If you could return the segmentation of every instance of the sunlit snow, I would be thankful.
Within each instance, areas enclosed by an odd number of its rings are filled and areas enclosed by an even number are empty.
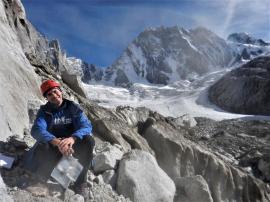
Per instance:
[[[144,106],[160,113],[165,116],[179,117],[180,116],[186,114],[196,117],[200,116],[218,120],[245,117],[243,118],[269,119],[265,116],[251,116],[238,114],[228,113],[220,109],[216,106],[210,103],[207,97],[208,87],[225,73],[229,71],[229,69],[225,69],[225,70],[214,72],[199,78],[193,82],[185,81],[179,81],[166,86],[150,85],[135,83],[133,87],[129,89],[118,87],[114,87],[102,85],[91,85],[83,84],[84,87],[89,99],[98,101],[100,105],[109,108],[113,108],[120,105],[125,106],[130,106],[135,107]]]

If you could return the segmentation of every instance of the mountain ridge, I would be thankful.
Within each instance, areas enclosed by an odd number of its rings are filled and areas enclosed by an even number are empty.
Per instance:
[[[131,42],[118,59],[110,66],[106,68],[100,68],[93,64],[88,64],[82,61],[80,65],[72,62],[76,58],[67,58],[70,68],[76,67],[78,75],[82,77],[83,82],[92,84],[96,83],[114,86],[131,87],[134,83],[153,84],[159,84],[166,85],[181,80],[187,80],[191,81],[198,77],[210,72],[218,70],[235,65],[239,65],[248,60],[270,52],[270,47],[268,44],[264,45],[258,45],[237,43],[230,40],[226,41],[204,27],[199,27],[188,30],[178,26],[168,27],[160,26],[162,27],[148,28],[142,32]],[[255,41],[255,38],[250,37]]]

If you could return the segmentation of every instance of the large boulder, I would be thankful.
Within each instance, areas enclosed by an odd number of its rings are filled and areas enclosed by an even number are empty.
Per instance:
[[[97,147],[96,149],[97,153],[93,160],[94,160],[94,170],[96,173],[100,173],[103,172],[107,170],[115,169],[117,165],[118,161],[120,161],[123,155],[123,151],[119,150],[121,149],[117,147],[109,144],[103,143],[97,152]]]
[[[224,110],[236,113],[247,114],[251,114],[270,115],[270,74],[270,56],[262,56],[264,57],[259,57],[232,71],[224,76],[212,86],[210,87],[209,92],[209,99],[215,104]]]
[[[132,149],[140,149],[148,152],[153,153],[152,149],[149,146],[146,140],[139,134],[137,126],[146,119],[149,115],[150,111],[145,109],[141,110],[133,109],[129,107],[123,108],[117,108],[116,111],[107,109],[96,105],[89,105],[85,105],[86,113],[91,120],[93,126],[94,134],[97,134],[102,140],[110,142],[112,144],[118,144],[122,146],[125,152],[126,152]],[[130,118],[128,111],[130,111],[130,115],[133,115]],[[89,101],[85,100],[83,101],[86,103]],[[126,116],[122,115],[126,113]]]
[[[213,201],[237,201],[241,202],[264,201],[270,201],[270,196],[269,191],[265,183],[224,162],[222,159],[212,154],[211,152],[188,140],[177,130],[170,124],[162,121],[157,120],[147,127],[142,134],[147,140],[150,146],[155,152],[159,166],[177,183],[176,180],[182,177],[187,177],[200,175],[204,178],[208,185]]]
[[[65,71],[62,71],[61,74],[63,80],[69,87],[80,95],[84,97],[86,97],[86,95],[81,83],[81,81],[79,77],[80,76],[78,76],[74,74],[69,73],[66,69]]]
[[[207,183],[203,177],[199,175],[198,176],[186,177],[180,178],[176,180],[177,192],[177,194],[174,200],[176,202],[213,202],[209,188]]]
[[[109,184],[110,184],[113,189],[117,189],[116,188],[117,175],[116,172],[113,170],[109,170],[105,171],[102,175],[102,176],[104,183]]]
[[[130,199],[135,202],[147,202],[154,201],[152,202],[164,201],[168,202],[173,201],[174,196],[176,188],[174,183],[162,169],[158,165],[154,157],[150,154],[146,152],[138,150],[133,150],[126,154],[121,161],[118,171],[117,189],[118,193],[122,194]]]
[[[264,157],[266,158],[261,158],[258,163],[258,168],[260,171],[263,177],[264,180],[265,178],[265,181],[270,182],[270,156],[268,153],[267,157],[266,155],[262,157]]]

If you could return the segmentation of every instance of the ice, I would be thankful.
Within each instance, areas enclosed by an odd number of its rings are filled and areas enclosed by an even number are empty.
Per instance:
[[[114,108],[120,105],[125,106],[139,107],[143,106],[160,113],[165,116],[177,117],[188,114],[194,117],[207,117],[215,120],[232,119],[232,118],[269,119],[267,116],[252,116],[240,114],[229,113],[221,109],[210,102],[207,95],[209,86],[213,84],[219,78],[231,69],[225,69],[219,71],[213,72],[201,77],[196,78],[193,82],[182,80],[176,82],[166,86],[135,83],[132,88],[128,89],[119,87],[114,87],[102,85],[90,85],[82,84],[85,90],[89,99],[94,100],[98,100],[100,105],[109,108]]]

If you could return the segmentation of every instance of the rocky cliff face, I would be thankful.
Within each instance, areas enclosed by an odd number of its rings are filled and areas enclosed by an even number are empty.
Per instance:
[[[253,37],[246,33],[242,33],[244,32],[240,33],[233,33],[228,36],[227,40],[232,41],[237,43],[246,44],[257,45],[262,46],[266,46],[270,45],[270,43],[266,42],[265,41],[261,39],[257,39]]]
[[[59,44],[57,40],[49,41],[39,33],[35,29],[27,19],[23,5],[19,0],[1,0],[0,5],[0,38],[0,55],[1,63],[0,70],[1,83],[2,83],[0,92],[1,94],[0,102],[1,126],[3,133],[0,138],[2,140],[6,139],[9,135],[14,134],[22,135],[24,130],[30,126],[28,126],[29,120],[27,110],[28,101],[32,99],[41,99],[38,87],[38,83],[40,82],[40,78],[36,75],[35,71],[42,74],[41,68],[47,73],[56,77],[64,72],[62,78],[66,80],[68,84],[71,79],[72,81],[72,86],[82,95],[84,95],[80,87],[78,82],[74,82],[74,78],[70,79],[69,74],[65,69],[65,56],[62,52]],[[44,73],[41,78],[49,78]]]
[[[255,58],[259,56],[268,55],[269,55],[270,51],[270,43],[264,41],[264,40],[255,38],[246,33],[234,33],[230,35],[229,35],[227,39],[227,40],[233,51],[234,56],[235,56],[234,60],[232,64],[240,64],[247,61]]]
[[[270,57],[268,56],[256,58],[238,68],[233,70],[229,73],[224,76],[209,89],[209,97],[211,101],[223,109],[227,111],[244,114],[253,114],[270,115],[270,102],[269,98],[270,82],[270,76],[269,72],[270,64]]]
[[[20,1],[14,0],[10,1],[8,0],[4,0],[3,3],[5,7],[5,12],[9,25],[18,38],[18,40],[25,55],[28,58],[32,65],[36,65],[42,66],[46,65],[51,67],[55,72],[60,73],[60,71],[63,71],[63,62],[65,58],[64,54],[62,52],[58,41],[56,40],[49,41],[37,31],[27,19],[24,8]]]
[[[77,58],[71,57],[70,57],[66,59],[66,66],[69,72],[70,72],[79,76],[84,83],[88,83],[92,81],[97,82],[102,80],[104,74],[104,70],[103,69],[98,67],[93,64],[88,64]]]
[[[10,170],[1,168],[0,187],[0,201],[84,201],[81,195],[77,195],[70,189],[64,190],[57,184],[50,182],[41,185],[31,184],[37,177],[22,168],[22,159],[24,154],[34,142],[30,136],[27,129],[33,121],[39,102],[32,102],[33,99],[41,101],[41,97],[38,91],[38,87],[42,78],[51,78],[58,79],[62,86],[64,95],[80,103],[93,125],[96,142],[95,154],[96,166],[88,171],[88,183],[89,197],[86,201],[146,201],[202,201],[206,202],[233,201],[270,201],[268,181],[269,160],[267,150],[259,148],[258,151],[263,155],[245,155],[245,148],[257,146],[262,139],[253,142],[251,136],[257,131],[262,137],[264,134],[264,145],[269,145],[269,138],[266,132],[270,123],[250,125],[250,127],[245,127],[245,123],[250,124],[249,120],[244,122],[245,135],[240,135],[243,131],[238,123],[220,123],[202,119],[194,120],[166,118],[153,111],[143,108],[119,107],[113,110],[103,108],[81,96],[77,84],[72,83],[73,79],[56,70],[65,67],[65,61],[61,60],[60,45],[53,41],[50,46],[57,50],[54,54],[43,55],[39,50],[48,48],[43,38],[31,41],[31,37],[40,35],[32,33],[30,26],[25,18],[25,13],[20,1],[16,0],[11,1],[3,0],[0,3],[0,42],[1,54],[0,78],[2,82],[0,103],[3,107],[0,122],[3,130],[1,136],[0,148],[0,153],[14,157],[16,161]],[[223,140],[227,143],[234,141],[230,149],[223,151],[214,143]],[[257,174],[242,170],[239,166],[253,166],[257,162]],[[214,129],[219,128],[221,124],[224,131],[232,135],[215,135]],[[249,141],[249,145],[242,145],[234,140],[238,136]],[[237,155],[233,156],[236,149],[243,158],[240,165],[236,165]],[[226,157],[232,155],[232,161],[228,161]],[[53,55],[58,59],[52,63]],[[150,195],[144,193],[145,189]],[[132,175],[136,173],[136,179]],[[227,130],[229,125],[231,130]],[[235,135],[232,131],[237,131]]]
[[[81,95],[85,97],[85,94],[80,85],[77,75],[75,74],[66,67],[67,65],[65,53],[61,49],[59,42],[57,40],[53,40],[49,41],[46,37],[41,35],[32,25],[27,19],[26,16],[23,5],[21,4],[20,0],[2,0],[5,7],[5,13],[9,26],[17,38],[17,40],[20,44],[20,48],[32,66],[36,67],[35,71],[39,71],[39,68],[43,68],[46,72],[55,77],[61,77],[67,84]]]
[[[0,1],[0,59],[1,63],[0,68],[0,77],[1,81],[0,92],[0,116],[1,134],[0,139],[3,140],[13,134],[18,134],[22,135],[25,128],[28,128],[29,120],[27,113],[27,105],[28,99],[36,99],[41,97],[38,94],[38,82],[39,80],[34,71],[34,69],[30,64],[25,55],[20,42],[17,31],[14,24],[17,23],[17,26],[23,26],[25,18],[25,13],[20,1]],[[12,18],[7,14],[12,12]]]

